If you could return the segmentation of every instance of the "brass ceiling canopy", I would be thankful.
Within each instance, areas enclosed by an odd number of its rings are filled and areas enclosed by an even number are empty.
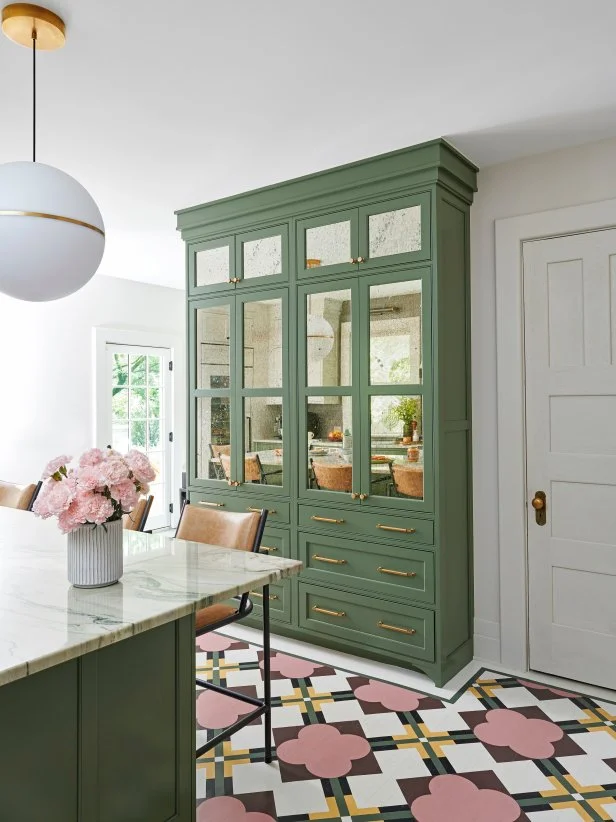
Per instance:
[[[2,11],[2,29],[5,35],[14,42],[32,49],[33,35],[36,40],[36,50],[52,51],[61,48],[65,45],[65,23],[58,15],[41,6],[25,3],[16,3],[6,6]]]

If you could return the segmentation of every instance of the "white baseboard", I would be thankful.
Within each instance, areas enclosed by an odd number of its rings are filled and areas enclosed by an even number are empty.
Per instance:
[[[491,663],[500,663],[501,656],[500,649],[500,624],[497,622],[475,618],[474,623],[474,658]]]

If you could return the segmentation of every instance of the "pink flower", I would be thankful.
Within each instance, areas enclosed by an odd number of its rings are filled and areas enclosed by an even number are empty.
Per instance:
[[[156,473],[149,460],[146,455],[133,448],[126,456],[126,461],[137,480],[141,483],[148,483],[153,481],[156,477]]]
[[[63,512],[58,515],[58,526],[63,533],[69,533],[82,526],[86,522],[85,513],[79,500],[74,500],[65,512]]]
[[[95,466],[102,462],[105,456],[104,452],[98,448],[93,448],[83,453],[79,461],[79,466],[82,468],[88,466]]]
[[[447,820],[458,822],[515,822],[522,814],[521,808],[511,796],[492,789],[479,789],[472,781],[457,775],[441,775],[433,778],[429,785],[430,793],[414,800],[411,806],[411,811],[417,822],[443,822]]]
[[[408,689],[371,679],[367,685],[363,685],[355,690],[355,696],[358,700],[366,702],[379,704],[390,711],[403,712],[413,711],[417,709],[420,701],[424,696]]]
[[[553,722],[547,720],[528,718],[519,712],[507,709],[495,709],[486,712],[486,722],[477,725],[474,730],[475,735],[484,743],[502,747],[507,747],[522,756],[532,759],[540,759],[552,757],[555,751],[552,743],[563,738],[563,730]]]
[[[121,504],[122,507],[125,512],[130,511],[136,504],[139,498],[139,495],[132,479],[126,479],[115,485],[110,488],[110,492],[113,499]]]
[[[84,496],[84,498],[79,500],[79,504],[80,508],[79,515],[84,516],[86,522],[97,524],[102,524],[112,517],[114,513],[114,507],[111,501],[99,494],[93,493]]]
[[[34,513],[45,519],[51,516],[57,516],[68,508],[75,496],[76,490],[75,482],[73,478],[64,478],[59,481],[49,478],[44,484],[34,504],[33,509]]]
[[[81,460],[80,463],[80,467],[75,473],[78,486],[84,490],[91,491],[97,488],[105,485],[105,479],[102,475],[99,465],[92,465],[86,464],[81,467]]]
[[[44,480],[54,475],[59,472],[61,468],[65,468],[65,474],[67,465],[72,459],[72,457],[65,455],[61,455],[50,461],[45,468],[42,475],[42,479]]]
[[[126,461],[121,457],[112,456],[105,459],[100,465],[100,473],[103,480],[103,484],[109,486],[116,485],[124,480],[129,478],[130,470]]]
[[[278,756],[281,761],[294,765],[304,765],[310,773],[319,778],[336,778],[344,776],[351,771],[353,760],[362,759],[370,753],[370,745],[365,738],[352,734],[342,734],[335,726],[315,724],[304,727],[299,732],[297,739],[284,742],[278,748]]]

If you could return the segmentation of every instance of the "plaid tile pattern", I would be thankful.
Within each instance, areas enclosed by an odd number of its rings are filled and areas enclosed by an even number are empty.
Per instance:
[[[264,764],[262,720],[257,720],[197,762],[198,822],[409,822],[564,822],[616,820],[616,705],[485,670],[449,701],[273,651],[272,656],[273,730],[278,759],[271,765]],[[262,648],[219,635],[202,636],[196,650],[198,675],[253,696],[262,696]],[[198,745],[216,732],[215,723],[233,716],[239,703],[211,702],[210,692],[197,689]]]

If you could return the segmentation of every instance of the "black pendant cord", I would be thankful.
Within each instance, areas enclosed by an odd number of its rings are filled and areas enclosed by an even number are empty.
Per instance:
[[[32,151],[32,161],[36,163],[36,48],[37,34],[36,29],[32,29],[32,34],[33,69],[33,128]]]

